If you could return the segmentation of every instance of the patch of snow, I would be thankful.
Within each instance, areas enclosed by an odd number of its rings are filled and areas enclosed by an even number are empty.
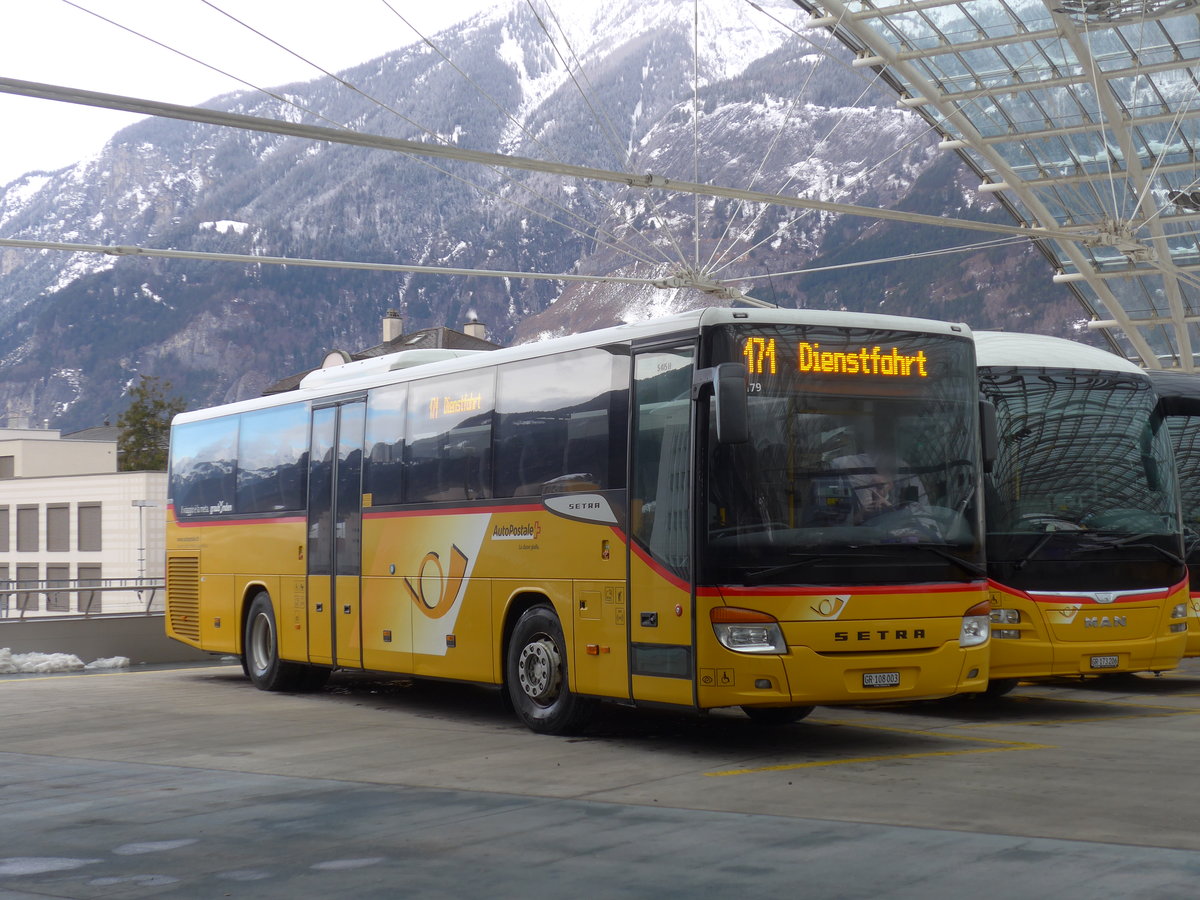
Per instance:
[[[98,659],[85,665],[79,657],[72,654],[31,652],[27,653],[14,653],[8,648],[0,648],[0,674],[33,673],[51,673],[84,670],[104,670],[129,667],[131,661],[126,657],[115,657]]]
[[[201,222],[198,227],[202,230],[211,230],[223,235],[233,232],[240,236],[250,227],[249,223],[232,220],[219,220],[217,221]]]

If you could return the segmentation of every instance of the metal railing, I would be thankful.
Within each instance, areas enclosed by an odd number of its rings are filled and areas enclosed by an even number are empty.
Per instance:
[[[164,611],[165,578],[66,579],[0,581],[0,621],[121,614],[156,614]]]

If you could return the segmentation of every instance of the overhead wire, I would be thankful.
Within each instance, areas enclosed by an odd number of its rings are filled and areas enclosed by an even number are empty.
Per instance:
[[[389,104],[379,100],[346,79],[332,72],[284,45],[208,0],[199,0],[207,6],[320,72],[375,105],[394,115],[439,143],[450,145],[449,141],[436,131],[415,121]],[[535,209],[487,189],[483,185],[425,161],[420,162],[475,189],[489,194],[502,202],[511,203],[524,211],[567,229],[588,240],[595,240],[594,236]],[[570,216],[581,217],[524,183],[502,171],[488,166],[495,174],[553,208]]]
[[[871,79],[865,80],[861,70],[847,64],[830,53],[829,47],[817,43],[786,22],[765,10],[753,0],[743,0],[749,5],[801,40],[822,52],[818,64],[826,59],[833,59],[853,73],[856,78],[864,81],[863,89],[842,115],[827,131],[821,142],[829,140],[849,117],[858,104],[877,84],[883,76],[883,69],[879,68]],[[726,261],[737,245],[737,240],[733,241],[717,260],[708,267],[709,274],[719,274],[727,269],[735,261],[769,243],[811,214],[812,209],[794,215],[753,245],[740,251],[732,260]],[[893,149],[891,153],[879,159],[869,167],[855,174],[855,178],[863,178],[880,168],[887,162],[919,143],[946,123],[948,117],[939,115],[925,117],[933,120],[927,127]],[[743,230],[742,234],[751,233],[766,212],[765,206]],[[796,179],[792,175],[777,190],[781,192]],[[848,9],[843,6],[836,23],[841,22]],[[971,103],[980,103],[978,98]]]
[[[692,87],[693,91],[692,104],[693,158],[693,181],[700,182],[699,167],[700,152],[699,147],[699,117],[700,113],[699,96],[699,0],[693,0],[693,30],[692,51],[693,72]],[[693,195],[693,221],[694,267],[698,272],[700,268],[700,201],[698,195]]]
[[[459,66],[436,44],[415,26],[387,0],[379,0],[382,4],[457,73],[479,94],[483,97],[531,142],[546,151],[554,159],[555,155],[549,146],[510,113],[468,73]],[[649,264],[654,261],[636,248],[633,243],[596,223],[589,223],[611,240],[613,249],[623,248],[631,256]],[[595,189],[590,183],[582,181],[583,188],[601,203],[616,211],[617,207],[612,198]],[[631,233],[642,239],[646,246],[661,256],[662,261],[669,264],[671,260],[660,247],[635,228]],[[583,216],[575,214],[578,220],[587,221]]]
[[[788,271],[742,276],[737,277],[737,281],[753,281],[773,277],[803,275],[889,263],[894,263],[953,254],[975,252],[998,247],[1013,246],[1028,241],[1020,238],[1004,238],[996,240],[927,251],[921,251],[889,257],[812,267]]]
[[[357,261],[210,252],[146,247],[135,245],[108,245],[0,238],[0,246],[24,249],[50,250],[75,253],[92,253],[117,257],[132,256],[210,261],[221,261],[257,264],[409,273],[493,277],[538,280],[627,284],[654,286],[660,279],[642,277],[531,272],[515,270],[499,270]]]
[[[570,276],[559,274],[549,274],[541,273],[537,274],[516,272],[499,272],[495,270],[450,269],[443,267],[431,267],[405,266],[393,264],[386,264],[386,268],[395,271],[424,272],[434,272],[458,274],[487,275],[520,278],[540,278],[556,280],[569,280],[590,281],[594,282],[598,281],[602,283],[607,280],[615,280],[610,277],[602,276],[586,276],[580,275],[574,276]],[[696,37],[694,41],[693,54],[693,89],[694,123],[698,123],[699,100],[698,83],[698,34],[699,30],[698,23],[698,7],[693,16],[694,25],[693,30]],[[283,101],[319,118],[325,121],[332,121],[310,110],[306,110],[301,106],[285,98],[256,86],[223,72],[221,73],[267,95]],[[297,265],[314,264],[313,261],[305,261],[293,259],[281,258],[268,258],[255,256],[247,258],[245,261],[256,262],[270,262],[278,264],[293,264]],[[133,30],[107,19],[68,0],[63,0],[72,6],[75,6],[84,12],[94,15],[107,21],[132,33],[137,34]],[[221,71],[201,61],[168,47],[153,39],[142,35],[138,35],[152,42],[160,45],[172,50],[202,65],[219,72]],[[669,182],[665,179],[659,179],[662,187],[682,188],[693,187],[704,187],[697,184],[689,186],[685,183],[673,182]],[[699,177],[698,160],[698,139],[699,131],[698,124],[694,124],[694,132],[693,136],[697,151],[696,156],[696,165],[694,169],[697,182]],[[356,91],[376,103],[378,102],[354,86],[336,76],[331,73],[325,73],[345,84],[351,89]],[[615,279],[624,283],[639,284],[654,283],[653,280],[641,279]],[[635,184],[635,180],[630,180],[625,183],[636,186],[660,186],[654,183],[654,176],[650,176],[648,183],[642,184]],[[693,190],[693,193],[696,198],[696,215],[697,223],[696,227],[698,230],[699,208],[699,197],[702,192]],[[367,267],[363,264],[349,262],[345,264],[347,268],[354,268]],[[137,252],[144,255],[154,255],[158,252],[143,248]],[[206,0],[204,2],[217,11],[227,15],[227,13]],[[255,29],[251,28],[251,30],[281,47],[283,47],[272,39],[263,35]],[[354,131],[347,126],[339,123],[335,123],[340,130]],[[941,220],[936,223],[942,225],[955,225],[954,221]],[[538,17],[543,29],[552,40],[553,43],[553,38],[549,35],[549,31],[540,17]],[[552,217],[541,216],[556,224],[563,225],[562,223]],[[459,178],[476,189],[485,190],[481,186],[475,185],[470,182]],[[569,39],[566,39],[565,31],[561,27],[561,23],[557,23],[561,32],[563,30],[563,36],[569,46]],[[321,265],[339,265],[332,261],[322,261]],[[569,73],[574,77],[569,64],[564,59],[564,63]],[[407,121],[419,128],[421,127],[401,114],[398,114]],[[113,253],[113,250],[93,250],[89,252],[100,252]],[[699,258],[698,251],[698,231],[695,232],[697,247],[697,262]],[[620,249],[625,252],[629,252],[627,247],[618,247],[614,246],[613,249]],[[321,68],[307,60],[303,60],[319,70]],[[715,191],[711,196],[718,196],[727,195]],[[820,207],[811,206],[806,208],[807,212]],[[586,79],[586,73],[583,72],[581,64],[580,66],[581,75]],[[739,202],[745,202],[746,197],[739,197]],[[749,4],[761,10],[761,7],[754,3]],[[501,198],[508,202],[514,202],[509,198]],[[62,248],[70,247],[75,245],[61,245]],[[440,171],[446,171],[439,167],[433,166]],[[299,55],[289,50],[294,55],[302,59]],[[386,104],[378,104],[386,108],[388,108]],[[277,133],[283,133],[275,129],[271,129]],[[114,253],[114,255],[126,255],[121,253]],[[553,16],[553,10],[550,10],[550,15]],[[759,199],[763,196],[759,191]],[[795,274],[793,273],[777,273],[780,274]],[[538,214],[533,210],[528,210],[533,213]],[[869,264],[867,261],[859,264]],[[785,198],[775,197],[776,200]],[[574,49],[570,51],[574,56]],[[753,196],[752,192],[746,196]],[[427,132],[428,134],[428,129],[421,129]],[[772,273],[767,273],[768,278]],[[10,243],[9,246],[17,246]],[[240,21],[235,18],[231,16],[236,21]],[[152,115],[159,114],[151,112]],[[374,265],[371,267],[378,267],[378,265]],[[62,99],[60,98],[50,98],[53,99]],[[960,251],[950,251],[953,252],[962,252]],[[317,138],[321,140],[326,138]],[[397,148],[388,148],[392,150]],[[874,213],[879,211],[870,211]],[[992,231],[997,229],[988,229]],[[575,57],[577,61],[579,57]],[[579,89],[583,93],[582,88]],[[181,118],[179,115],[175,117]],[[520,207],[526,209],[528,207]],[[867,214],[864,210],[863,214]],[[578,231],[575,233],[583,233]],[[559,52],[556,47],[556,52]],[[560,52],[560,59],[562,58]],[[609,126],[611,131],[611,124]],[[578,88],[578,82],[576,84]]]
[[[552,49],[559,58],[580,96],[597,121],[602,125],[602,132],[610,143],[610,147],[619,166],[629,170],[629,154],[623,152],[620,148],[615,129],[602,109],[597,109],[576,76],[569,62],[564,56],[542,16],[533,5],[533,0],[526,0],[526,4],[533,14],[537,22],[550,41]],[[580,76],[587,84],[589,90],[594,91],[582,61],[575,52],[570,40],[549,3],[545,0],[546,10],[555,23],[571,57],[575,60]],[[665,226],[661,229],[677,254],[680,265],[687,267],[686,255],[667,225],[669,219],[661,213],[656,202],[652,199],[649,200],[655,218]]]
[[[826,53],[820,56],[815,64],[811,66],[798,90],[793,95],[781,122],[748,183],[751,187],[757,183],[766,165],[779,141],[782,137],[791,118],[802,97],[805,96],[808,86],[817,70],[830,55]],[[726,255],[721,248],[729,232],[744,206],[740,201],[728,219],[722,233],[716,242],[705,266],[705,270],[712,270],[717,262],[723,261]],[[760,6],[750,0],[745,1],[755,9],[761,10]]]
[[[340,129],[351,130],[349,126],[331,119],[316,111],[297,103],[292,99],[252,83],[112,19],[85,7],[73,0],[61,0],[66,4],[136,36],[273,98],[307,113]],[[404,154],[415,162],[454,179],[483,194],[501,202],[513,205],[530,214],[566,228],[588,240],[595,240],[594,236],[569,226],[542,212],[503,195],[416,155]],[[291,50],[206,0],[201,0],[216,11],[279,47],[307,64],[337,80],[339,76],[333,75],[318,65]],[[538,196],[525,185],[502,172],[497,172],[502,177]],[[413,127],[436,138],[436,133],[424,128],[417,123],[406,119]],[[548,200],[548,204],[569,213],[590,226],[584,218]],[[374,102],[379,103],[344,80],[346,85]],[[648,257],[643,257],[644,262],[653,263]]]
[[[346,126],[298,103],[290,98],[253,83],[154,38],[144,33],[125,25],[71,0],[61,0],[65,4],[114,26],[138,38],[146,41],[254,90],[340,128]]]

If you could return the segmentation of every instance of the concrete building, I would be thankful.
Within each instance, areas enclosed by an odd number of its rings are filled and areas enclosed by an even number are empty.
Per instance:
[[[163,577],[166,477],[164,472],[118,472],[116,429],[96,429],[65,436],[52,429],[0,428],[0,585],[11,587],[40,587],[46,589],[29,597],[0,593],[0,617],[106,611],[119,598],[128,602],[125,594],[52,591],[56,584],[116,579],[157,578]]]

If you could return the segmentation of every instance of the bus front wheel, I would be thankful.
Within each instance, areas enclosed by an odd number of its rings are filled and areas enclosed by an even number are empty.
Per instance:
[[[814,706],[778,707],[765,707],[743,706],[742,711],[756,724],[772,727],[791,724],[806,718],[813,710]]]
[[[569,688],[566,647],[560,622],[552,609],[544,605],[536,605],[523,612],[513,629],[508,646],[505,678],[508,695],[519,718],[533,731],[546,734],[569,734],[581,729],[590,717],[595,701],[575,695]]]
[[[991,679],[988,683],[987,687],[981,696],[988,700],[996,700],[1009,694],[1019,684],[1019,679]]]
[[[244,669],[257,688],[267,691],[311,691],[320,689],[328,679],[330,673],[328,669],[287,662],[279,659],[277,626],[270,597],[266,591],[260,591],[252,600],[246,622],[244,635],[242,660]]]

